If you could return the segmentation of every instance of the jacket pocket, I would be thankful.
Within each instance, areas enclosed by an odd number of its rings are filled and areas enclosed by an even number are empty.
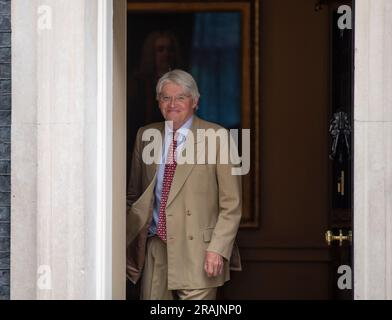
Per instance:
[[[211,240],[214,229],[215,228],[208,228],[203,231],[203,238],[204,242],[210,242]]]

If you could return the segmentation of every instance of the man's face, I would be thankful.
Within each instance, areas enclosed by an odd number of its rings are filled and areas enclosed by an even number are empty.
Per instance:
[[[175,84],[176,83],[167,82],[163,87],[159,99],[159,105],[161,112],[163,116],[166,121],[173,121],[174,130],[177,130],[179,128],[192,116],[197,105],[198,100],[193,98],[187,93],[185,91],[182,86]]]

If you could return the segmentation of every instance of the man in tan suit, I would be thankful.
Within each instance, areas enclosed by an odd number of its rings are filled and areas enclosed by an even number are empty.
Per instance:
[[[140,128],[137,134],[133,155],[127,198],[127,276],[134,284],[141,278],[141,299],[215,299],[217,287],[221,286],[230,279],[230,270],[241,270],[240,258],[235,240],[241,217],[242,198],[241,189],[241,177],[232,173],[233,164],[220,162],[222,143],[217,141],[216,148],[200,154],[208,159],[216,159],[215,163],[199,161],[201,155],[195,157],[193,162],[180,163],[179,157],[190,150],[186,147],[191,146],[193,150],[205,149],[207,143],[199,133],[203,130],[223,131],[221,126],[203,120],[194,115],[200,94],[192,75],[180,70],[175,70],[164,74],[157,84],[157,98],[161,112],[166,122],[156,123]],[[163,141],[158,140],[158,163],[146,160],[151,146],[149,138],[159,132]]]

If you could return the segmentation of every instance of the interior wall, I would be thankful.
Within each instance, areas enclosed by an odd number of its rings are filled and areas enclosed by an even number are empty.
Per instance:
[[[328,8],[315,13],[315,0],[261,0],[260,28],[261,32],[260,47],[261,82],[260,132],[261,168],[260,229],[240,229],[238,237],[243,264],[243,271],[232,273],[232,280],[224,288],[224,297],[229,299],[280,298],[328,298],[328,265],[330,258],[324,240],[324,234],[327,229],[328,205],[328,132],[329,88],[329,31]]]

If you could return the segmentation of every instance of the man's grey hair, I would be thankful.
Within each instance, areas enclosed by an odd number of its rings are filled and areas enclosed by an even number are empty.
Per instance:
[[[182,86],[186,93],[186,94],[190,94],[193,100],[198,99],[200,96],[198,88],[196,82],[192,76],[192,75],[184,71],[179,69],[175,69],[164,74],[159,80],[156,87],[156,99],[159,100],[160,96],[163,86],[169,82]]]

